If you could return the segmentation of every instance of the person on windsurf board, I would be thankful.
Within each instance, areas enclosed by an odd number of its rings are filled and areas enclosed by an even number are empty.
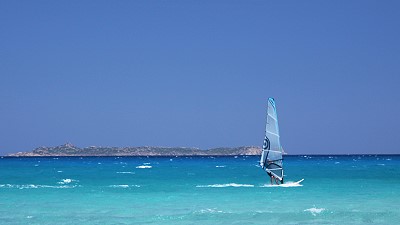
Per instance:
[[[260,166],[270,177],[271,186],[274,182],[278,185],[283,185],[284,183],[283,155],[287,154],[283,149],[280,140],[277,111],[276,108],[276,104],[274,98],[268,98],[266,117],[267,121],[266,122],[265,135],[261,153]],[[295,183],[300,183],[302,180],[299,181]]]

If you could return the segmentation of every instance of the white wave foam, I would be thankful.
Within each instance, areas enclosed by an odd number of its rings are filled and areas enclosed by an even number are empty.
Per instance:
[[[205,187],[219,188],[228,187],[254,187],[254,185],[248,184],[239,184],[233,183],[230,183],[226,184],[220,184],[204,185],[197,185],[196,187],[204,188]]]
[[[63,179],[59,182],[57,183],[60,184],[68,184],[72,182],[78,182],[78,180],[71,179],[67,178],[68,179]]]
[[[317,208],[313,207],[313,208],[306,209],[303,211],[307,211],[309,212],[314,216],[315,216],[320,213],[326,210],[324,209],[326,208]]]
[[[62,181],[57,183],[63,184],[67,184],[72,182],[72,179],[62,179]]]
[[[72,188],[79,187],[76,185],[69,186],[67,185],[54,185],[56,186],[50,185],[43,185],[25,184],[21,185],[15,184],[2,184],[1,183],[0,188],[8,188],[25,189],[30,189],[47,188],[54,188],[58,189],[63,188]]]
[[[223,168],[227,166],[223,165],[217,166],[219,165],[215,166],[217,168]]]
[[[140,185],[128,185],[124,184],[122,185],[110,185],[107,187],[116,188],[125,188],[136,187],[140,187]]]
[[[111,185],[108,187],[119,188],[129,188],[129,185]]]
[[[152,168],[152,166],[144,165],[140,165],[142,166],[138,166],[135,168],[143,169],[147,169]]]
[[[122,171],[124,172],[115,172],[118,174],[135,174],[135,172],[128,172]]]
[[[217,210],[216,208],[205,208],[207,209],[202,209],[198,211],[193,212],[196,214],[211,214],[224,213],[228,213],[230,212],[225,212],[221,210]]]
[[[61,173],[64,172],[60,170],[56,172]]]
[[[150,163],[146,162],[148,163],[143,163],[143,165],[150,165],[152,163]]]

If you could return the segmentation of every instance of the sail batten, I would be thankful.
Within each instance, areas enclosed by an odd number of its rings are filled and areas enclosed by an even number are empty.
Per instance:
[[[276,119],[273,115],[269,114],[267,115],[271,117],[270,118],[276,121],[277,121],[277,117]]]
[[[272,135],[278,136],[279,138],[279,134],[267,131],[267,133],[271,134]]]
[[[262,151],[260,163],[261,167],[266,171],[268,175],[277,179],[283,184],[283,176],[284,178],[283,172],[282,153],[282,148],[280,142],[279,128],[278,124],[278,120],[275,101],[273,98],[269,98],[267,108],[267,117],[265,135]]]
[[[280,151],[269,150],[269,152],[271,152],[282,153]],[[276,161],[274,160],[268,160],[271,161]]]

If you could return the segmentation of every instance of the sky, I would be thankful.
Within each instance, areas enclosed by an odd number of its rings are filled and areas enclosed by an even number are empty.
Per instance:
[[[261,146],[264,138],[267,99],[272,96],[276,99],[282,147],[290,154],[400,153],[400,26],[399,1],[371,1],[367,0],[325,1],[211,0],[125,1],[15,1],[0,1],[0,155],[23,151],[30,151],[39,146],[55,146],[69,142],[79,147],[96,146],[182,146],[203,148],[246,146]]]

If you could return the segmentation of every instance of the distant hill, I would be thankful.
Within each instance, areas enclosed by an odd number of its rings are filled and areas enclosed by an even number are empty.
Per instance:
[[[244,155],[261,155],[261,148],[259,147],[248,146],[229,148],[225,147],[202,150],[198,148],[184,147],[151,147],[147,146],[139,147],[101,147],[93,146],[82,148],[80,148],[68,143],[63,145],[52,147],[39,147],[30,152],[20,152],[8,155],[11,156],[18,156],[22,157],[31,156],[221,156]]]

